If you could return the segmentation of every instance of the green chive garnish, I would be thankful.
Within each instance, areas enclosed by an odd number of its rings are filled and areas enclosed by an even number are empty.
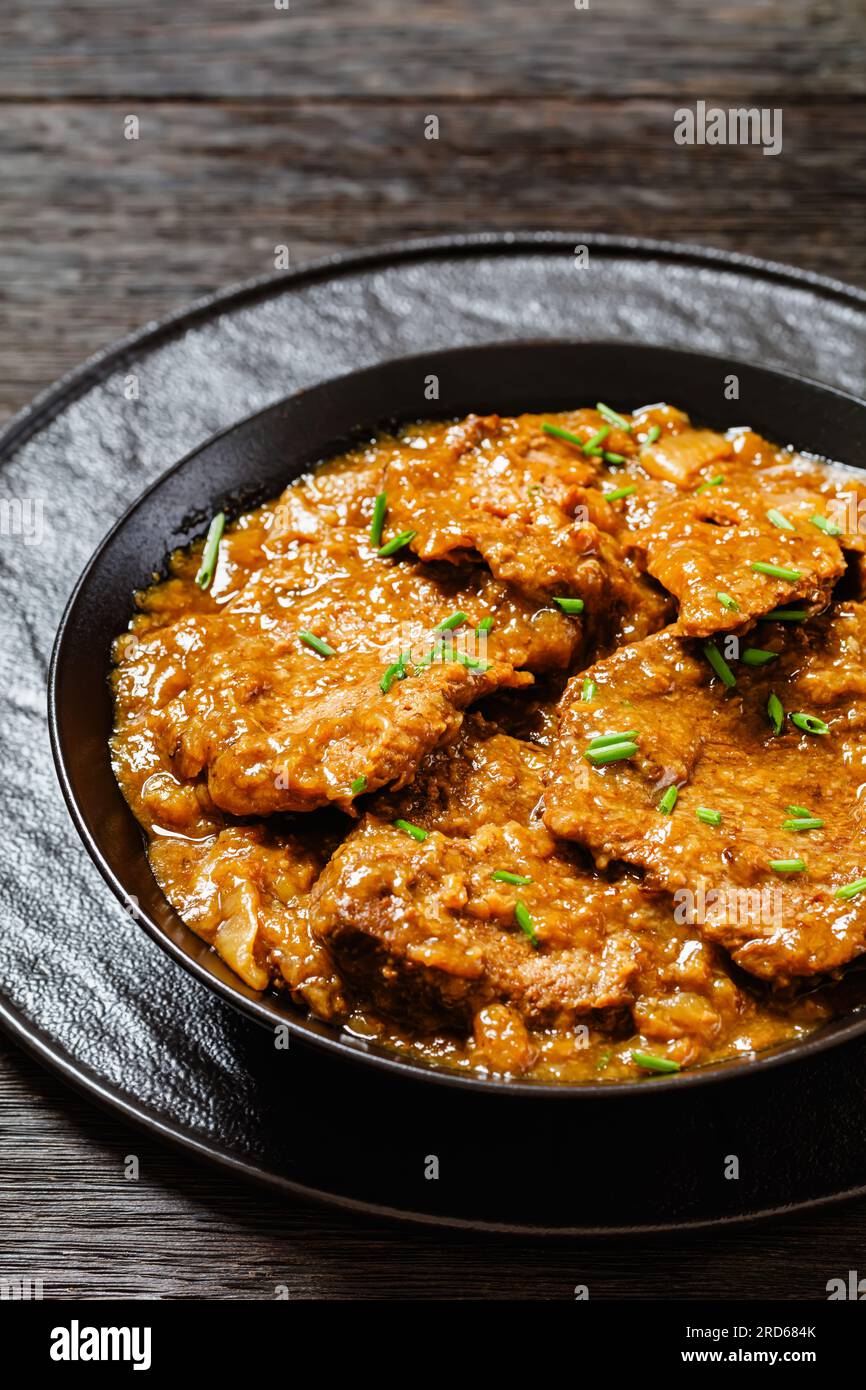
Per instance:
[[[789,715],[793,724],[802,731],[814,735],[825,735],[829,733],[829,726],[818,717],[800,712]]]
[[[699,495],[710,488],[722,485],[724,481],[724,475],[716,475],[702,483],[695,489],[695,494]]]
[[[387,495],[383,492],[376,496],[372,515],[370,537],[370,543],[373,548],[378,548],[381,544],[382,532],[387,506]]]
[[[745,649],[742,654],[742,660],[744,664],[750,667],[759,667],[768,663],[773,660],[777,659],[779,654],[772,651],[750,647]]]
[[[775,735],[780,735],[783,726],[785,715],[784,709],[779,698],[772,691],[768,699],[767,712]]]
[[[377,555],[382,558],[386,558],[391,556],[409,544],[417,533],[413,530],[409,530],[399,534],[377,550]]]
[[[203,591],[208,588],[215,572],[220,542],[224,531],[226,520],[225,513],[221,511],[215,515],[210,523],[203,551],[199,569],[195,578],[196,583]]]
[[[817,514],[810,517],[810,521],[814,526],[825,534],[832,537],[836,537],[843,534],[842,529],[835,523]]]
[[[794,832],[799,832],[823,827],[825,823],[823,819],[816,817],[796,817],[784,821],[782,828],[787,831]]]
[[[798,817],[808,817],[812,814],[809,809],[801,806],[794,805],[790,805],[786,808],[788,815]]]
[[[661,429],[658,424],[654,424],[648,432],[643,442],[644,446],[652,444],[660,437]]]
[[[749,568],[754,572],[792,582],[796,582],[802,578],[801,571],[794,569],[764,562],[750,562]]]
[[[619,733],[597,736],[590,740],[588,747],[594,749],[611,746],[621,742],[636,741],[639,736],[637,730],[630,730]]]
[[[700,806],[696,808],[696,815],[699,821],[709,825],[717,826],[721,824],[722,820],[721,812]]]
[[[494,618],[491,616],[487,616],[480,621],[476,630],[477,633],[488,632],[493,628],[494,622]]]
[[[786,622],[800,622],[805,620],[809,616],[807,610],[803,609],[785,608],[776,608],[764,615],[764,620],[772,620]]]
[[[361,775],[351,783],[350,790],[353,796],[361,794],[366,790],[367,784],[367,779],[365,775]]]
[[[611,429],[610,425],[603,426],[585,442],[582,446],[584,452],[589,453],[597,450],[602,442],[610,433]]]
[[[618,453],[607,451],[603,451],[603,457],[604,461],[610,464],[616,465],[623,464],[627,461],[624,455]]]
[[[769,861],[769,868],[778,873],[782,874],[797,873],[804,872],[806,868],[806,864],[803,860],[799,859],[777,860]]]
[[[703,653],[716,674],[725,686],[729,689],[736,687],[736,679],[730,667],[713,642],[707,642],[703,647]]]
[[[543,432],[564,440],[574,445],[583,451],[587,447],[579,437],[557,425],[545,422],[541,426]]]
[[[335,655],[335,650],[325,641],[314,634],[306,630],[301,630],[298,634],[299,639],[307,646],[323,657],[331,657]]]
[[[438,625],[435,630],[439,632],[449,631],[455,629],[468,620],[468,615],[464,612],[458,610]]]
[[[584,609],[584,600],[579,598],[559,597],[554,597],[553,601],[564,613],[574,615],[582,613]]]
[[[582,684],[582,689],[581,698],[583,702],[588,702],[594,699],[598,689],[597,684],[592,678],[585,677]]]
[[[400,680],[405,679],[407,674],[406,667],[406,654],[402,654],[398,660],[387,667],[380,681],[380,688],[383,693],[387,694],[390,690],[394,680]]]
[[[409,835],[418,842],[422,842],[427,839],[428,832],[422,828],[403,819],[394,819],[393,826]]]
[[[637,490],[637,484],[631,484],[603,494],[604,499],[608,501],[618,500],[634,494]]]
[[[598,402],[596,408],[599,413],[610,425],[617,427],[629,433],[633,431],[633,426],[621,415],[605,404]]]
[[[480,660],[465,653],[452,651],[449,652],[449,659],[459,663],[468,669],[483,671],[487,671],[492,663]]]
[[[771,507],[766,514],[768,520],[775,526],[780,529],[794,531],[795,529],[791,522],[777,509]]]
[[[646,1070],[661,1073],[675,1073],[681,1070],[680,1064],[670,1059],[660,1057],[640,1051],[632,1051],[631,1058],[636,1065]]]
[[[524,933],[529,939],[532,945],[537,948],[539,943],[532,918],[524,902],[518,899],[515,903],[514,914],[517,924]]]
[[[587,749],[584,755],[587,760],[598,766],[631,758],[638,752],[638,745],[632,741],[626,741],[605,746]]]
[[[522,875],[507,871],[501,870],[497,870],[492,872],[490,876],[493,880],[517,886],[521,886],[529,884],[533,881],[530,876]]]
[[[740,612],[739,606],[732,596],[723,591],[717,591],[716,596],[722,607],[729,611]]]
[[[667,789],[658,804],[658,809],[662,814],[669,815],[672,813],[678,798],[678,789],[675,784],[671,784]]]
[[[866,878],[865,877],[837,889],[834,893],[834,897],[843,901],[851,899],[866,889]]]

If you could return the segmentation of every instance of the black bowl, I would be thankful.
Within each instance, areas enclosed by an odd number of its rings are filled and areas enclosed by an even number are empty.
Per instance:
[[[615,1095],[704,1084],[807,1055],[866,1032],[866,1012],[832,1022],[805,1040],[763,1053],[752,1061],[716,1063],[672,1077],[572,1086],[489,1080],[408,1059],[304,1015],[278,995],[251,990],[183,922],[157,887],[145,854],[145,840],[114,779],[107,746],[113,719],[108,679],[111,641],[130,621],[133,591],[145,586],[175,548],[191,543],[220,508],[233,515],[279,493],[289,480],[383,425],[422,418],[463,416],[471,411],[509,413],[562,409],[603,399],[621,409],[663,399],[682,406],[697,422],[721,429],[745,423],[779,443],[850,463],[866,458],[866,403],[814,382],[714,356],[625,344],[541,341],[453,349],[384,363],[300,392],[220,433],[173,466],[134,503],[103,540],[76,585],[57,633],[49,677],[49,727],[59,780],[74,823],[94,861],[122,903],[159,944],[195,976],[249,1016],[269,1028],[286,1023],[293,1034],[345,1056],[413,1076],[466,1087],[525,1095]],[[730,399],[732,376],[738,381],[737,399]]]

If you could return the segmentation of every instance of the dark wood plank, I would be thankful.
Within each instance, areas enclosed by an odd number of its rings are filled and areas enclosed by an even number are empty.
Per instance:
[[[139,141],[123,139],[124,104],[9,103],[4,113],[4,223],[0,239],[0,295],[9,330],[0,344],[0,412],[8,414],[56,376],[104,343],[215,288],[274,269],[274,246],[286,243],[296,264],[316,253],[407,237],[469,229],[576,228],[693,240],[790,261],[866,284],[866,239],[862,211],[866,148],[866,105],[802,105],[785,112],[783,153],[772,158],[757,149],[677,146],[670,102],[639,100],[624,103],[554,101],[443,105],[438,140],[423,138],[428,103],[158,104],[142,108]]]
[[[862,1265],[866,1202],[753,1228],[635,1240],[546,1242],[440,1230],[419,1230],[270,1197],[181,1158],[87,1104],[0,1037],[0,1272],[4,1277],[43,1278],[46,1297],[272,1299],[283,1284],[292,1298],[370,1299],[491,1298],[572,1299],[575,1284],[588,1284],[592,1299],[824,1298],[827,1280]],[[132,1153],[140,1159],[139,1181],[123,1178],[124,1159]]]
[[[174,0],[151,0],[145,8],[135,0],[32,0],[0,8],[0,89],[10,97],[105,96],[235,98],[337,97],[471,99],[594,96],[617,101],[628,95],[656,95],[668,101],[702,97],[715,102],[736,94],[753,101],[780,93],[789,104],[816,91],[861,94],[864,36],[859,0],[740,0],[711,6],[704,0],[667,0],[664,5],[639,5],[633,0],[589,0],[589,9],[577,10],[572,0],[451,0],[436,4],[382,0],[289,0],[289,10],[276,10],[272,0],[210,0],[203,6],[180,5]]]

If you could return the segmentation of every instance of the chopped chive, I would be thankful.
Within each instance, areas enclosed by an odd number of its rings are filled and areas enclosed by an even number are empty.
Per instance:
[[[323,657],[331,657],[335,655],[335,650],[324,640],[312,633],[306,630],[300,630],[298,634],[299,639],[307,646]]]
[[[634,756],[638,750],[638,745],[630,740],[602,747],[586,749],[584,757],[597,766],[628,759]]]
[[[636,741],[639,736],[636,730],[623,731],[624,732],[598,736],[591,739],[588,748],[593,749],[607,747],[621,742]]]
[[[681,1070],[680,1064],[670,1058],[664,1058],[640,1051],[633,1051],[630,1058],[639,1068],[659,1073],[675,1073]]]
[[[802,572],[798,570],[765,562],[750,562],[749,567],[753,572],[793,582],[800,580],[802,576]]]
[[[383,526],[387,508],[387,498],[384,492],[376,496],[371,520],[370,543],[373,548],[377,548],[381,546]]]
[[[453,630],[468,620],[468,616],[465,612],[458,610],[442,622],[436,627],[435,631],[440,632],[449,631]]]
[[[529,884],[533,881],[530,876],[522,875],[507,871],[501,870],[497,870],[492,872],[490,876],[493,880],[517,886],[521,886]]]
[[[616,465],[623,464],[627,461],[625,456],[615,452],[603,451],[603,458],[605,462]]]
[[[699,495],[710,488],[724,484],[724,475],[716,475],[702,483],[695,489],[695,494]]]
[[[806,620],[809,615],[806,609],[784,608],[777,608],[770,611],[764,615],[764,620],[772,620],[786,622],[800,622]]]
[[[678,789],[675,784],[671,784],[667,789],[658,804],[658,809],[662,814],[669,815],[672,813],[678,798]]]
[[[835,898],[843,901],[851,899],[866,889],[866,878],[862,878],[839,888],[834,893]]]
[[[771,508],[766,512],[767,519],[775,526],[780,529],[791,531],[795,530],[793,525],[777,508]]]
[[[420,843],[427,839],[428,833],[426,830],[403,819],[395,819],[393,823],[394,827],[404,832]]]
[[[698,820],[706,824],[716,826],[720,825],[722,821],[721,813],[709,808],[700,806],[696,808],[696,816]]]
[[[387,694],[390,690],[394,680],[401,680],[405,679],[407,674],[406,667],[406,654],[402,654],[398,660],[387,667],[380,681],[380,688],[383,693]]]
[[[564,440],[583,450],[585,449],[584,442],[575,434],[556,425],[547,422],[543,422],[541,427],[543,432]]]
[[[361,775],[352,782],[350,787],[350,791],[353,796],[361,794],[366,790],[367,784],[367,779],[365,775]]]
[[[581,700],[585,702],[588,702],[594,699],[598,689],[597,684],[592,678],[585,677],[582,684]]]
[[[816,817],[796,817],[784,821],[782,828],[787,831],[795,832],[799,832],[823,827],[825,823],[823,819]]]
[[[812,814],[809,809],[801,806],[794,805],[789,805],[786,809],[789,816],[808,817]]]
[[[644,446],[652,444],[660,437],[661,429],[658,424],[654,424],[650,429],[643,441]]]
[[[800,712],[790,714],[791,722],[802,731],[814,735],[825,735],[829,733],[829,726],[818,717]]]
[[[458,662],[468,669],[487,671],[492,663],[484,661],[462,652],[456,652],[452,650],[449,657],[450,660]]]
[[[600,1054],[599,1058],[596,1064],[596,1071],[602,1071],[606,1069],[611,1059],[611,1052],[607,1050]]]
[[[703,647],[703,653],[716,674],[725,686],[729,689],[736,687],[736,679],[730,667],[713,642],[707,642]]]
[[[377,550],[377,555],[382,558],[390,557],[410,543],[417,533],[413,530],[409,530],[399,534]]]
[[[611,425],[603,426],[585,442],[582,446],[584,452],[589,453],[597,450],[598,448],[611,432]]]
[[[603,403],[599,402],[596,407],[598,411],[607,422],[611,425],[622,429],[628,433],[632,433],[633,427],[624,417]]]
[[[224,531],[226,520],[225,513],[221,511],[214,516],[210,523],[203,551],[199,569],[195,578],[196,583],[203,591],[208,588],[215,572],[220,542]]]
[[[716,596],[722,607],[729,611],[740,612],[739,606],[732,596],[723,591],[717,591]]]
[[[776,659],[779,654],[775,652],[763,649],[749,647],[744,649],[741,659],[746,666],[753,667],[760,667]]]
[[[524,902],[519,899],[515,902],[514,914],[517,924],[528,938],[533,946],[537,948],[540,944],[535,929],[533,920]]]
[[[476,633],[488,632],[493,628],[494,622],[494,618],[491,616],[487,616],[480,621],[476,629]]]
[[[634,494],[637,490],[637,484],[631,484],[603,494],[604,499],[608,501],[618,500]]]
[[[774,731],[777,736],[781,733],[785,716],[784,708],[776,694],[771,692],[767,705],[767,713]]]
[[[809,518],[811,524],[828,536],[835,537],[843,534],[842,529],[837,524],[822,516],[815,514]]]
[[[769,861],[769,868],[779,874],[799,873],[806,871],[806,864],[801,858],[784,860],[784,859]]]
[[[574,615],[582,613],[584,609],[584,600],[579,598],[561,597],[554,597],[552,601],[559,607],[563,613]]]

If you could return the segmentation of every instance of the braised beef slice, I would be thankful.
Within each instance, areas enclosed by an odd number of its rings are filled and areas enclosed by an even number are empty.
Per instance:
[[[679,910],[708,905],[709,917],[699,926],[703,935],[729,949],[739,966],[777,982],[836,969],[863,951],[866,940],[866,894],[840,900],[836,891],[865,875],[866,802],[861,793],[866,780],[866,606],[843,603],[806,624],[764,623],[739,644],[739,655],[750,648],[778,653],[774,660],[756,669],[730,657],[737,686],[728,692],[696,643],[668,630],[618,652],[586,673],[597,685],[593,699],[584,699],[583,676],[570,681],[561,704],[559,733],[543,818],[550,831],[588,847],[600,868],[620,859],[644,869],[647,885],[676,893]],[[634,731],[639,750],[632,758],[594,767],[585,755],[593,737]],[[824,825],[802,833],[783,825],[798,814],[790,807],[803,807]],[[826,723],[827,734],[802,732],[790,718],[803,713]],[[767,711],[772,692],[787,712],[781,733],[777,737]],[[802,859],[807,867],[803,873],[774,872],[769,863]],[[674,784],[680,791],[672,815],[658,809],[663,793]],[[698,807],[720,814],[721,824],[706,824],[697,817]],[[709,906],[700,893],[716,895]]]

